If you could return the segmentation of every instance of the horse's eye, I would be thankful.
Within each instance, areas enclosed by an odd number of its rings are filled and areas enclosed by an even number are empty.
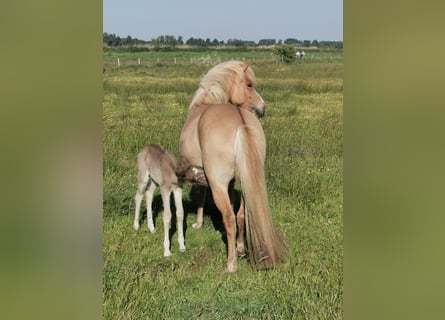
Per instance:
[[[249,84],[248,82],[247,87],[252,88],[253,86],[250,82]]]

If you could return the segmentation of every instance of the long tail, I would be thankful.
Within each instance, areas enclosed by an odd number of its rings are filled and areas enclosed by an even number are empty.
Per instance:
[[[287,257],[289,252],[285,243],[274,227],[272,221],[268,200],[264,172],[265,144],[260,135],[252,128],[244,126],[238,129],[235,141],[236,176],[240,182],[245,205],[245,218],[247,243],[249,254],[249,259],[253,267],[258,270],[271,268],[284,261]]]

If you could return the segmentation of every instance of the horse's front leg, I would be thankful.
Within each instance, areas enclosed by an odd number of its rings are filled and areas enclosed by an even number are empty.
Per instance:
[[[197,216],[196,221],[192,225],[193,228],[198,229],[202,227],[203,221],[203,209],[205,202],[207,190],[207,186],[197,186],[198,190],[197,195],[198,193],[198,201]]]

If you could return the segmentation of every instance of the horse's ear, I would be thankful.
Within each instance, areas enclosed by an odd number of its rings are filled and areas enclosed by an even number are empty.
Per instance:
[[[246,60],[246,62],[245,60],[241,66],[243,70],[243,72],[247,72],[246,71],[250,64],[250,61]]]

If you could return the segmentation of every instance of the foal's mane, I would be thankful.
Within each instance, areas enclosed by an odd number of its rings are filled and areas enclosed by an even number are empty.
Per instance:
[[[199,87],[195,93],[189,108],[197,104],[228,103],[230,98],[228,95],[235,78],[237,77],[241,79],[245,76],[242,67],[243,61],[228,61],[217,65],[210,69],[207,74],[202,77],[200,81]],[[249,70],[249,75],[253,82],[255,81],[255,77],[250,67],[245,71]]]

